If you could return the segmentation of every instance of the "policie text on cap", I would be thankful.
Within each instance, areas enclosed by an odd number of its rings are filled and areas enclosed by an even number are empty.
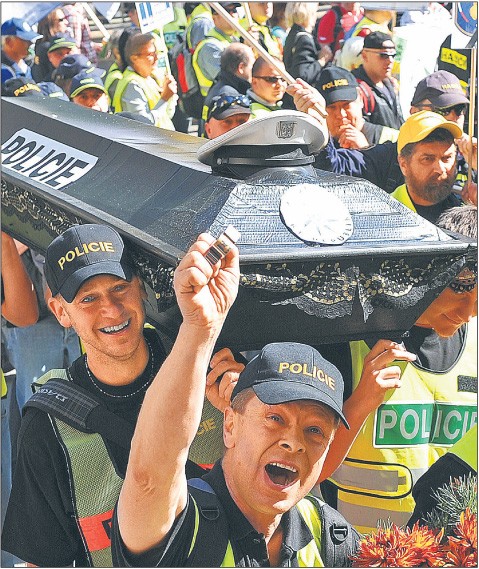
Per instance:
[[[95,224],[86,224],[84,225],[73,226],[54,239],[47,249],[45,257],[45,276],[53,296],[60,293],[67,302],[72,302],[83,283],[90,278],[97,275],[106,274],[116,276],[131,282],[133,274],[132,264],[130,260],[121,237],[115,230],[107,226]]]

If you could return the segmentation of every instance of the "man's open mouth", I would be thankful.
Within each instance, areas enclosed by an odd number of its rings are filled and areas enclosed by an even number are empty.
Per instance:
[[[104,333],[108,334],[112,334],[120,332],[126,328],[130,323],[130,319],[118,325],[109,327],[101,328],[100,330]]]
[[[295,482],[298,477],[298,471],[293,467],[282,463],[276,462],[266,464],[265,469],[268,476],[274,484],[283,486],[287,486]]]

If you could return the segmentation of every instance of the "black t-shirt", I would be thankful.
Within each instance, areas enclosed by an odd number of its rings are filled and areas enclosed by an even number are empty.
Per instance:
[[[446,453],[435,462],[417,481],[413,489],[413,495],[415,502],[415,509],[408,523],[408,527],[412,527],[416,521],[419,521],[421,526],[425,524],[425,517],[438,505],[438,501],[434,496],[434,492],[445,485],[450,483],[450,479],[463,478],[470,474],[475,474],[474,470],[458,456],[452,453]]]
[[[453,207],[461,206],[461,199],[455,194],[451,193],[447,198],[437,204],[429,206],[423,206],[416,204],[414,204],[417,213],[427,220],[435,225],[440,215],[445,211]]]
[[[77,566],[89,566],[76,523],[65,456],[53,430],[50,417],[45,413],[35,408],[29,408],[22,420],[18,441],[19,452],[2,537],[2,549],[36,565],[54,567],[71,565],[74,561]],[[77,384],[93,393],[108,409],[135,425],[145,393],[153,374],[157,373],[166,356],[164,349],[155,330],[146,328],[144,333],[153,354],[143,373],[133,383],[123,386],[111,386],[101,383],[88,375],[84,355],[77,359],[68,370],[71,379]],[[119,445],[105,439],[106,445],[120,475],[124,476],[128,458],[128,451]]]
[[[155,547],[140,555],[134,555],[126,551],[121,539],[115,508],[112,527],[112,552],[114,565],[122,567],[185,567],[194,532],[195,522],[195,507],[190,494],[185,510],[181,513],[163,544]],[[228,521],[229,537],[237,567],[270,567],[264,535],[257,532],[240,510],[228,492],[220,460],[218,461],[210,472],[203,477],[214,490],[222,505],[225,517]],[[296,552],[305,547],[314,538],[298,510],[295,506],[294,508],[282,515],[281,524],[284,531],[280,567],[297,566]]]

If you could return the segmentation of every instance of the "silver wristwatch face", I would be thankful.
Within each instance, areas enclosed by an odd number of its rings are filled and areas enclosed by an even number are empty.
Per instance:
[[[343,244],[353,234],[353,222],[349,211],[344,203],[334,194],[314,184],[305,183],[294,186],[285,191],[281,199],[280,210],[284,223],[298,238],[306,242],[332,245]]]

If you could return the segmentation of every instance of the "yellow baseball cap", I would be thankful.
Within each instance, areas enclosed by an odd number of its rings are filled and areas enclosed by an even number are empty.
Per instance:
[[[447,129],[452,134],[454,138],[460,138],[463,133],[462,129],[457,123],[447,120],[442,116],[437,113],[430,111],[425,110],[412,114],[404,123],[400,128],[397,143],[398,155],[406,145],[410,143],[416,143],[425,139],[430,133],[439,128]]]

